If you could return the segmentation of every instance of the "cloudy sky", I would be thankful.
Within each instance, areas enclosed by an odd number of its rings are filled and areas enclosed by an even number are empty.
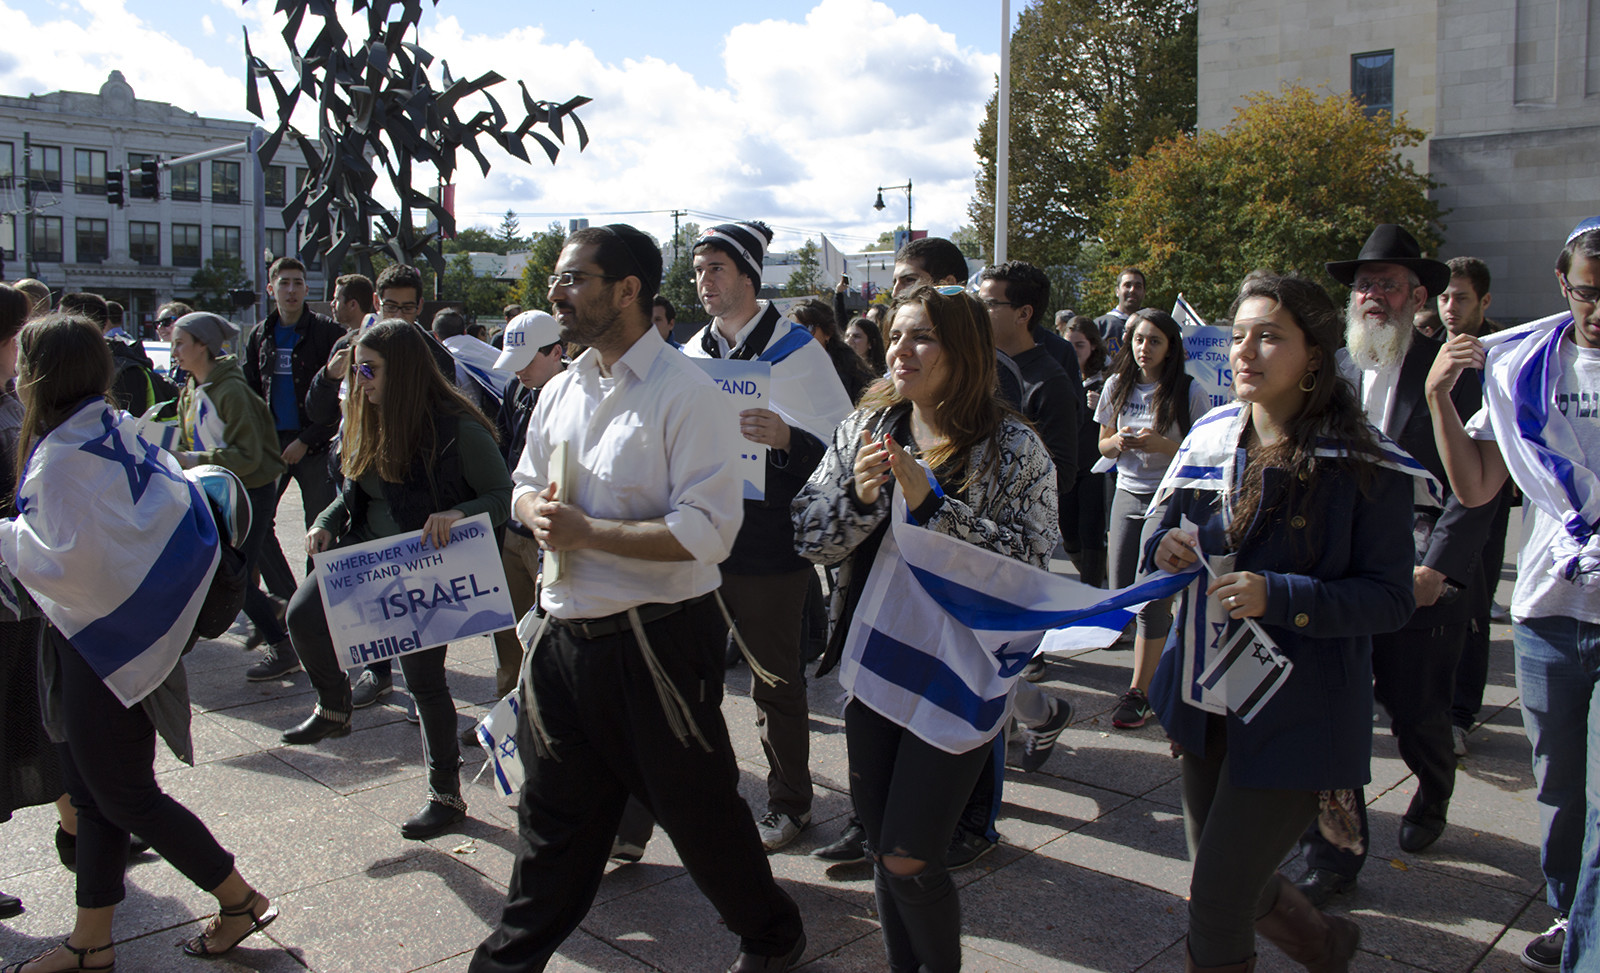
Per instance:
[[[569,216],[632,222],[664,238],[671,231],[670,209],[684,209],[703,225],[716,217],[764,218],[778,229],[775,249],[799,244],[804,236],[825,233],[843,250],[859,249],[904,220],[905,193],[887,192],[882,214],[871,209],[878,185],[914,184],[914,225],[943,236],[965,221],[977,163],[972,144],[999,65],[1000,4],[995,0],[768,0],[742,4],[682,5],[661,0],[589,0],[568,4],[444,0],[425,4],[420,42],[462,77],[492,69],[509,79],[496,89],[507,108],[518,103],[516,80],[525,81],[533,96],[559,102],[578,94],[595,99],[580,114],[592,138],[586,152],[564,151],[556,164],[525,165],[490,147],[491,173],[484,179],[468,156],[458,174],[457,216],[462,225],[494,225],[508,208],[518,213],[525,232]],[[110,70],[121,70],[140,98],[165,101],[202,114],[244,119],[242,27],[249,29],[255,54],[280,67],[289,59],[269,0],[0,0],[0,94],[23,95],[58,90],[96,91]]]

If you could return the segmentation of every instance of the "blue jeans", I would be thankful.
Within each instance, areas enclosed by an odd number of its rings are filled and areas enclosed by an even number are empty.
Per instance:
[[[1570,916],[1562,970],[1577,971],[1579,955],[1600,952],[1600,919],[1595,912],[1600,903],[1600,625],[1565,617],[1540,617],[1513,625],[1517,680],[1526,732],[1532,745],[1534,774],[1543,835],[1541,864],[1547,883],[1547,899],[1552,908]]]

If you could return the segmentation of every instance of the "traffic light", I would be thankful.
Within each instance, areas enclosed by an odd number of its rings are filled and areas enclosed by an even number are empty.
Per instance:
[[[140,181],[138,197],[148,199],[159,199],[159,163],[154,160],[147,160],[140,163]]]
[[[124,206],[124,172],[120,169],[107,172],[105,184],[107,202],[118,207]]]

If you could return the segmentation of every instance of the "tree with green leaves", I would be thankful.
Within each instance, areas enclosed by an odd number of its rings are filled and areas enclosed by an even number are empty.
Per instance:
[[[1255,92],[1225,129],[1165,140],[1113,177],[1110,192],[1099,211],[1103,250],[1088,287],[1093,307],[1110,306],[1117,273],[1126,265],[1145,269],[1151,287],[1145,303],[1165,307],[1180,290],[1205,318],[1224,315],[1245,275],[1258,267],[1312,277],[1341,300],[1346,291],[1325,274],[1324,262],[1354,256],[1375,224],[1402,224],[1416,236],[1426,253],[1436,251],[1442,239],[1441,208],[1428,196],[1435,183],[1401,155],[1401,150],[1420,145],[1427,133],[1383,112],[1371,117],[1350,97],[1287,85],[1280,93]]]
[[[677,312],[677,321],[698,326],[710,321],[699,301],[692,265],[692,252],[701,232],[698,223],[686,222],[679,227],[676,237],[676,257],[672,256],[674,249],[670,244],[664,249],[664,257],[670,261],[664,272],[660,293],[672,302]]]
[[[1108,193],[1110,175],[1161,139],[1193,131],[1196,123],[1196,0],[1031,0],[1020,16],[1011,44],[1008,256],[1044,267],[1074,263],[1081,243],[1095,233],[1094,214]],[[980,161],[976,194],[967,211],[980,240],[993,240],[997,97],[991,97],[975,145]]]
[[[475,273],[470,255],[466,253],[459,253],[450,257],[441,285],[441,299],[463,302],[470,314],[486,316],[498,321],[502,309],[510,297],[511,286],[493,277],[480,276]]]
[[[472,252],[483,252],[503,254],[508,253],[509,249],[497,233],[483,226],[475,226],[460,230],[451,238],[444,241],[442,245],[443,252],[448,255]]]
[[[566,237],[566,231],[560,222],[552,222],[544,232],[534,234],[529,247],[529,256],[522,269],[518,282],[512,288],[511,301],[519,304],[526,310],[541,309],[548,310],[548,279],[553,273]]]
[[[784,295],[789,297],[828,296],[822,282],[820,256],[820,248],[814,240],[808,238],[795,253],[797,262],[783,289]]]
[[[497,234],[501,244],[504,248],[500,253],[509,253],[515,250],[525,249],[529,241],[520,235],[520,223],[513,210],[508,209],[502,218]]]
[[[235,310],[230,292],[236,289],[249,289],[250,283],[239,257],[224,254],[207,259],[191,278],[190,285],[193,290],[193,295],[188,302],[194,309],[212,312],[227,316]]]

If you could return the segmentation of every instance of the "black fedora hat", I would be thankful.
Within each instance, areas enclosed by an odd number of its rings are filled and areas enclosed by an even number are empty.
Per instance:
[[[1346,286],[1352,285],[1358,266],[1371,262],[1395,264],[1416,272],[1430,299],[1448,288],[1451,274],[1447,263],[1422,257],[1419,243],[1406,229],[1394,224],[1380,224],[1370,234],[1357,257],[1352,260],[1327,262],[1325,266],[1330,276]]]

